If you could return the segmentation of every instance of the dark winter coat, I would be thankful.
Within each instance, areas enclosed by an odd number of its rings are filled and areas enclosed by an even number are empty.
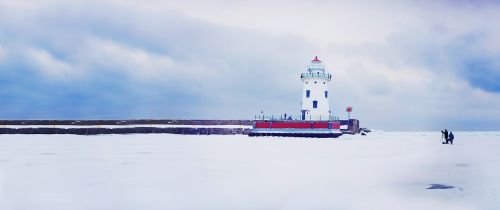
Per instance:
[[[445,139],[448,139],[448,132],[445,128],[445,131],[441,131],[444,135]]]

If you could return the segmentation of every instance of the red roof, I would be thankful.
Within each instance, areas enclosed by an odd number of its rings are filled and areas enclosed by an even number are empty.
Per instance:
[[[314,62],[321,62],[316,55],[315,58],[311,61]]]

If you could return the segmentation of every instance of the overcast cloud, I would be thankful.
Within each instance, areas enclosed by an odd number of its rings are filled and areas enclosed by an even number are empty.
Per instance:
[[[178,118],[201,119],[249,119],[262,110],[269,114],[299,114],[302,85],[299,76],[311,59],[317,54],[334,76],[331,85],[331,108],[334,114],[346,118],[345,107],[349,105],[354,107],[353,117],[360,119],[363,127],[391,130],[437,130],[447,128],[454,130],[497,130],[500,126],[500,31],[500,2],[492,1],[167,1],[154,0],[140,1],[107,0],[65,1],[61,0],[15,1],[0,0],[0,119],[39,119]]]

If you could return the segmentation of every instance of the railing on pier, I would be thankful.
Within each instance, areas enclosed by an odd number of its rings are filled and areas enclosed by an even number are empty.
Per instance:
[[[301,120],[303,119],[299,116],[287,115],[266,115],[260,114],[262,115],[256,115],[254,116],[254,120],[282,120],[286,121],[287,120],[292,120],[294,121]],[[309,121],[338,121],[340,120],[339,117],[333,116],[332,115],[328,116],[314,116],[308,115],[310,116],[306,116],[304,120]]]

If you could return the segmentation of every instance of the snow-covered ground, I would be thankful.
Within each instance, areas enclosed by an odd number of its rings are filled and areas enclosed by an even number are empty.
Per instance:
[[[188,125],[166,124],[132,124],[130,125],[1,125],[0,128],[57,128],[124,128],[145,127],[169,128],[252,128],[252,125]]]
[[[168,134],[85,136],[65,135],[0,135],[0,210],[31,209],[41,210],[118,209],[323,209],[500,209],[500,132],[455,132],[455,145],[441,145],[439,132],[400,132],[375,132],[365,136],[343,136],[338,139],[315,139],[232,136],[187,136]],[[455,187],[448,189],[427,189],[432,184],[443,184]]]

